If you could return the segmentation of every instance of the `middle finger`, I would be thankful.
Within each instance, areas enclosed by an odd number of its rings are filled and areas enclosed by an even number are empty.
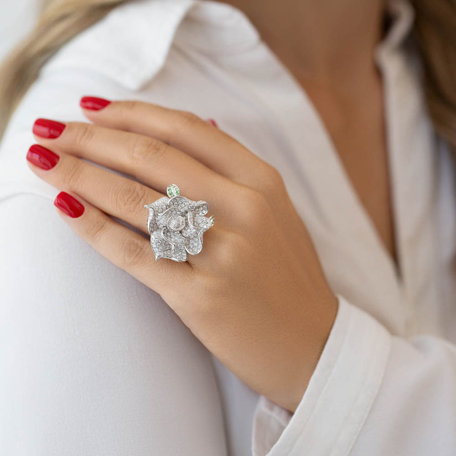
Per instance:
[[[188,198],[195,200],[204,199],[209,193],[213,202],[218,206],[223,203],[230,181],[226,178],[183,152],[156,139],[139,134],[103,127],[81,122],[69,122],[64,124],[46,119],[37,119],[33,127],[33,131],[38,142],[54,151],[69,154],[95,162],[107,167],[135,177],[139,181],[165,195],[168,184],[176,183]],[[48,135],[49,127],[56,123],[57,134]]]

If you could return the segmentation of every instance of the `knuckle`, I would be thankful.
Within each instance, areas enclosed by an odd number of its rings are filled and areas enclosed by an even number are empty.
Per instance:
[[[104,232],[105,232],[106,228],[107,221],[105,217],[97,217],[86,227],[85,234],[92,242],[96,242],[102,237]]]
[[[203,122],[201,118],[192,112],[190,111],[181,110],[176,112],[178,117],[179,124],[180,124],[182,128],[186,129],[191,128],[200,123]]]
[[[70,188],[77,189],[81,181],[82,170],[82,166],[79,160],[73,159],[68,161],[72,164],[70,164],[67,169],[64,178],[66,183]]]
[[[136,213],[137,209],[142,202],[145,201],[146,191],[142,185],[133,181],[120,184],[117,185],[111,193],[113,198],[113,206],[118,214],[132,215]]]
[[[263,192],[267,195],[270,196],[274,195],[279,192],[282,192],[285,187],[284,181],[282,176],[278,170],[274,167],[268,164],[263,167],[261,179]]]
[[[130,132],[134,123],[135,116],[137,116],[137,112],[139,109],[139,102],[135,100],[124,100],[116,103],[116,114],[123,128]]]
[[[138,137],[134,142],[131,148],[130,158],[133,166],[139,166],[143,164],[147,161],[153,159],[158,160],[165,155],[168,147],[167,145],[159,140],[152,138],[142,137]]]
[[[80,147],[84,147],[90,143],[93,139],[94,135],[94,127],[89,124],[81,123],[77,123],[79,124],[74,125],[74,140],[76,145]]]
[[[270,210],[270,207],[266,197],[262,192],[246,187],[241,192],[241,196],[237,199],[239,206],[239,216],[244,226],[249,228],[252,227],[257,227],[266,217]]]
[[[126,113],[130,113],[136,111],[139,105],[139,102],[136,100],[125,100],[121,102],[120,101],[120,106],[123,110]]]
[[[143,263],[145,256],[144,243],[133,237],[126,236],[121,245],[121,265],[126,268],[139,265]]]

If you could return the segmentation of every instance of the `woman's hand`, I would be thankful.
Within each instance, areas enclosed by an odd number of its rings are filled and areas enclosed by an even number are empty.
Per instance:
[[[135,101],[108,102],[87,97],[80,102],[85,114],[95,125],[81,122],[54,123],[40,119],[35,122],[33,130],[39,146],[32,146],[27,156],[32,170],[42,179],[73,196],[59,195],[54,203],[59,207],[68,207],[70,216],[58,211],[74,231],[105,257],[160,294],[200,341],[232,371],[254,390],[293,412],[303,395],[325,344],[337,312],[337,299],[328,286],[309,234],[291,203],[280,173],[227,134],[191,113]],[[167,185],[177,183],[185,197],[209,202],[209,215],[215,215],[215,225],[204,233],[204,247],[200,254],[188,256],[188,262],[177,262],[166,259],[156,261],[150,244],[147,226],[148,210],[143,206],[165,196]],[[135,180],[104,169],[85,160],[131,175]],[[113,216],[131,225],[131,229],[109,216]]]

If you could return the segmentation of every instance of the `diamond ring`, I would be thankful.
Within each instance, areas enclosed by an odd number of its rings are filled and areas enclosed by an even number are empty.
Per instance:
[[[203,243],[203,233],[214,225],[214,216],[206,217],[209,207],[206,201],[194,201],[180,195],[180,191],[177,185],[172,184],[167,187],[167,195],[149,204],[143,206],[149,210],[147,222],[151,246],[155,254],[155,259],[165,258],[180,262],[187,262],[187,254],[196,255],[202,251]]]

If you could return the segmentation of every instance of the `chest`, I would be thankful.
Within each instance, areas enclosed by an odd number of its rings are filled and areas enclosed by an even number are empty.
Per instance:
[[[324,88],[302,82],[301,84],[306,91],[325,127],[349,184],[353,189],[357,199],[364,209],[372,226],[389,255],[398,269],[398,261],[397,242],[395,238],[395,226],[392,190],[392,179],[390,174],[383,88],[379,78],[374,78],[361,86],[360,91],[351,97],[344,94],[332,93]]]

